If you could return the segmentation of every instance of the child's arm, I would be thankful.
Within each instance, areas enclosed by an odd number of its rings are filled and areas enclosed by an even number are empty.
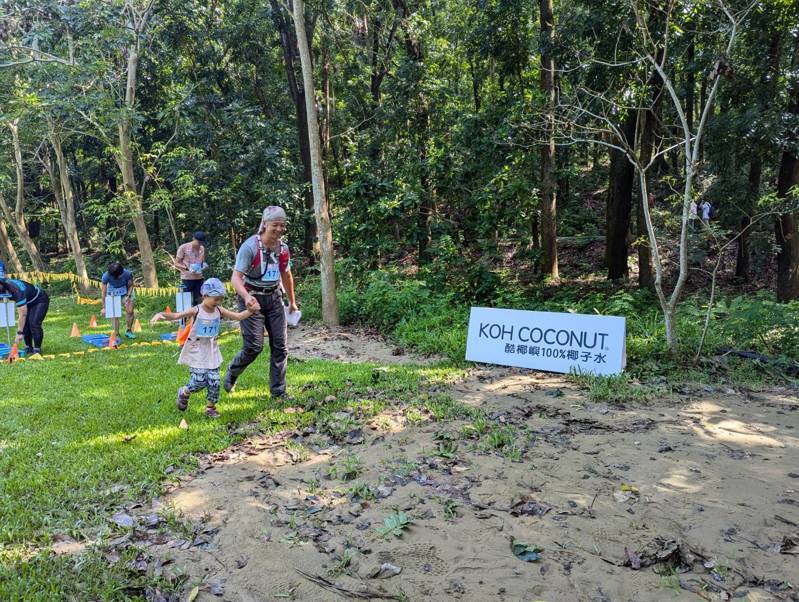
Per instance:
[[[224,319],[236,321],[240,321],[258,313],[258,310],[254,310],[246,309],[240,312],[234,312],[226,309],[222,307],[219,307],[220,313]]]
[[[194,307],[181,312],[159,312],[152,317],[149,324],[152,325],[161,320],[174,321],[180,320],[187,317],[193,317],[196,312]]]

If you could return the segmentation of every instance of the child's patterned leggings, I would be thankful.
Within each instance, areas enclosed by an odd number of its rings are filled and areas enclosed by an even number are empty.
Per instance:
[[[205,388],[207,389],[207,404],[213,406],[219,401],[220,393],[220,373],[219,368],[213,369],[190,368],[190,379],[186,387],[189,393],[195,393]]]

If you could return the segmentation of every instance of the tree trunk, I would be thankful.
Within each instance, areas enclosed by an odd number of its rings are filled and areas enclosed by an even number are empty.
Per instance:
[[[649,88],[651,108],[640,113],[640,156],[642,165],[648,166],[652,158],[656,142],[657,133],[657,115],[659,111],[663,86],[663,80],[654,70],[649,80]],[[652,289],[654,282],[651,260],[651,251],[648,244],[638,244],[638,253],[639,275],[638,281],[640,289]],[[643,209],[639,207],[637,214],[637,229],[638,237],[646,233],[646,226]],[[662,61],[663,51],[659,49],[655,58],[658,62]],[[692,122],[693,117],[688,117],[693,114],[689,112],[686,116],[686,121]],[[647,175],[648,190],[652,190],[649,185],[651,168]],[[648,202],[648,199],[644,200],[642,196],[642,202]]]
[[[778,248],[777,259],[777,299],[785,302],[799,298],[799,211],[792,211],[778,216],[775,223],[776,244]],[[780,199],[788,199],[793,188],[799,185],[799,153],[795,150],[799,144],[799,131],[794,127],[788,134],[780,165],[777,186],[777,194]],[[785,115],[786,121],[799,119],[799,81],[793,80],[790,90],[789,102]],[[792,72],[799,70],[799,37],[796,37],[791,67]]]
[[[123,181],[123,187],[131,209],[133,222],[140,253],[141,268],[145,287],[158,288],[158,279],[150,240],[143,211],[142,199],[138,192],[133,163],[133,153],[131,148],[129,116],[125,115],[118,124],[118,136],[119,148],[116,157]],[[139,51],[137,45],[133,44],[128,49],[127,78],[125,104],[127,111],[133,111],[135,102],[136,83]]]
[[[302,81],[298,81],[296,75],[296,63],[298,55],[296,34],[292,36],[292,31],[284,17],[283,11],[278,0],[269,0],[272,10],[273,20],[280,36],[284,65],[286,72],[288,93],[295,107],[295,119],[297,130],[299,152],[303,169],[302,174],[302,184],[304,207],[303,223],[304,227],[303,252],[309,265],[313,265],[319,250],[317,240],[316,222],[314,218],[314,199],[312,187],[312,171],[309,141],[308,122],[306,111],[305,91]]]
[[[5,220],[0,219],[0,254],[6,261],[10,265],[10,270],[7,266],[7,271],[18,273],[24,271],[22,264],[12,244],[6,225]]]
[[[628,275],[628,243],[627,238],[630,225],[630,217],[635,171],[633,166],[623,152],[611,148],[609,175],[610,179],[606,212],[606,262],[609,280],[627,279]],[[620,129],[631,147],[635,137],[637,116],[634,111],[630,111]]]
[[[420,170],[420,185],[421,191],[417,215],[417,226],[418,260],[420,265],[426,261],[429,247],[432,241],[432,217],[434,205],[435,189],[430,172],[428,149],[430,142],[430,115],[429,102],[422,88],[420,71],[424,68],[424,50],[421,42],[408,23],[411,12],[405,0],[392,0],[393,6],[397,12],[404,35],[407,56],[414,65],[415,71],[413,81],[416,91],[416,102],[414,118],[416,141]]]
[[[751,208],[755,207],[759,194],[762,170],[762,162],[759,155],[755,154],[751,160],[748,178],[748,182],[744,212],[740,220],[740,228],[737,243],[737,255],[735,277],[745,281],[749,279],[750,261],[749,236],[749,230],[752,222],[751,216],[748,212]]]
[[[332,231],[324,182],[322,155],[320,146],[319,125],[315,104],[311,56],[305,28],[304,9],[304,0],[293,0],[293,15],[303,79],[303,86],[306,92],[305,99],[310,151],[315,215],[320,249],[320,266],[323,320],[327,326],[338,326],[339,318],[336,294],[334,254]]]
[[[77,227],[73,187],[69,175],[67,162],[63,150],[62,141],[59,134],[51,128],[50,139],[54,149],[60,178],[59,182],[55,182],[52,165],[48,168],[53,185],[53,190],[59,205],[68,246],[72,253],[75,262],[77,275],[88,280],[88,273],[83,255]],[[82,292],[86,292],[86,285],[82,283],[78,286]],[[61,195],[55,194],[60,189]],[[47,160],[50,163],[48,155]]]
[[[554,30],[553,0],[540,0],[540,31],[541,72],[540,85],[547,98],[546,121],[546,140],[541,153],[541,232],[542,254],[542,272],[554,279],[559,279],[557,239],[557,212],[556,179],[555,175],[556,165],[555,131],[554,122],[555,98],[555,68],[553,56]]]
[[[35,242],[29,233],[25,217],[24,177],[21,146],[18,129],[18,122],[15,120],[8,123],[12,136],[13,150],[16,178],[16,199],[15,208],[13,212],[1,194],[0,197],[0,207],[7,220],[12,226],[18,238],[29,257],[34,270],[41,272],[45,271],[45,265]]]

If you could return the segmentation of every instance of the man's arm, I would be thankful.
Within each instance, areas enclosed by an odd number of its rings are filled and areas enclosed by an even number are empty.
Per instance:
[[[237,270],[234,269],[231,276],[231,284],[236,292],[244,301],[245,305],[248,309],[259,310],[260,306],[257,300],[246,290],[244,280],[243,274]]]
[[[178,249],[174,262],[174,267],[182,271],[188,271],[188,266],[184,263],[185,252],[185,248],[181,245]]]
[[[292,312],[297,311],[297,308],[295,296],[294,282],[293,275],[290,269],[285,270],[287,271],[281,273],[281,281],[288,297],[289,303],[289,311]]]

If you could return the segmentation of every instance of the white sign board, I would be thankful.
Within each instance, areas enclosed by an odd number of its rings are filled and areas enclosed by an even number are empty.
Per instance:
[[[177,292],[176,295],[176,312],[182,312],[192,308],[192,293],[188,292]]]
[[[121,307],[121,302],[122,296],[117,296],[107,295],[105,301],[105,316],[107,319],[116,318],[121,318],[122,314]]]
[[[472,307],[470,316],[466,352],[466,359],[470,361],[520,367],[562,373],[567,373],[573,370],[601,375],[619,374],[623,371],[626,360],[625,331],[625,319],[621,317]]]
[[[16,315],[14,302],[7,300],[0,300],[0,327],[10,328],[15,326],[15,319]]]

